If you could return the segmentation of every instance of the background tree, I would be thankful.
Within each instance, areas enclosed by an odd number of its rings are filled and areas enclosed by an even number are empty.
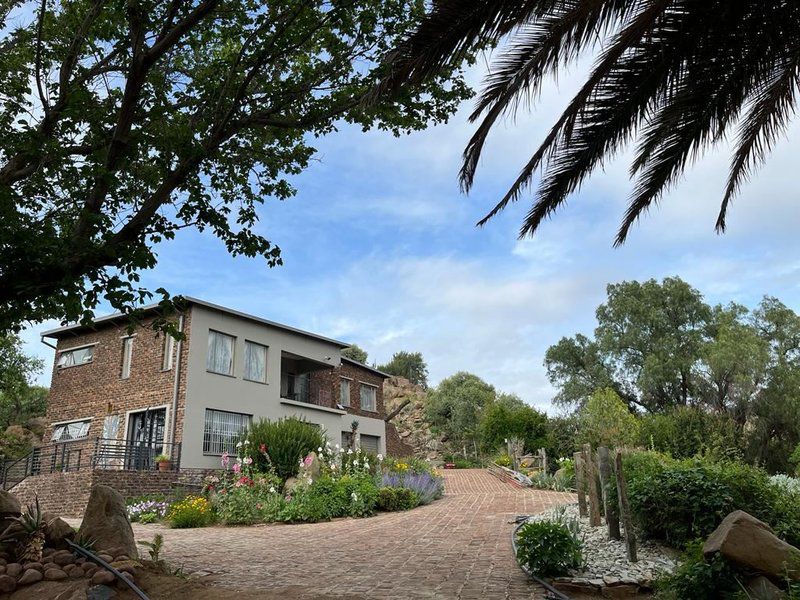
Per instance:
[[[753,0],[677,3],[648,0],[579,2],[572,0],[475,2],[471,0],[441,0],[434,3],[424,22],[387,57],[387,75],[371,96],[375,99],[396,94],[402,84],[430,81],[442,71],[469,59],[472,50],[506,40],[491,67],[471,119],[480,123],[467,146],[460,175],[462,188],[469,191],[488,135],[499,118],[514,114],[521,103],[537,97],[547,78],[588,53],[597,54],[591,72],[503,198],[481,223],[521,197],[539,169],[543,169],[535,199],[522,227],[520,235],[532,234],[597,167],[636,138],[631,174],[637,179],[615,243],[624,243],[632,224],[680,177],[687,163],[726,134],[737,139],[716,228],[723,231],[729,203],[754,166],[764,160],[772,145],[786,127],[796,108],[800,60],[796,41],[800,28],[800,7],[796,3]]]
[[[428,374],[427,365],[421,353],[415,352],[399,351],[394,354],[389,362],[378,367],[378,369],[388,374],[405,377],[412,383],[427,388],[427,378]]]
[[[0,331],[19,328],[24,321],[90,319],[92,309],[103,299],[116,309],[127,310],[153,294],[139,285],[139,272],[157,264],[155,246],[188,226],[212,232],[233,256],[259,257],[270,267],[281,263],[280,249],[257,228],[259,206],[269,200],[284,200],[296,193],[289,179],[304,170],[314,153],[313,138],[333,132],[341,121],[401,134],[446,119],[468,92],[457,69],[446,69],[428,82],[366,108],[360,101],[379,78],[378,61],[423,14],[423,5],[415,0],[374,0],[343,2],[293,0],[266,3],[253,0],[183,0],[108,2],[81,0],[65,3],[10,1],[0,6],[0,266]],[[171,300],[166,290],[156,290],[168,309]]]
[[[601,445],[611,448],[626,446],[632,446],[639,440],[639,421],[628,409],[627,405],[613,390],[606,388],[593,393],[578,414],[579,426],[579,441],[592,444],[595,448]]]
[[[43,364],[40,359],[25,354],[22,349],[22,342],[15,334],[0,335],[0,454],[6,457],[15,457],[23,455],[30,450],[32,440],[35,436],[28,431],[31,419],[44,415],[47,404],[47,388],[30,384],[33,376],[41,371]],[[36,430],[38,436],[43,432]]]
[[[547,416],[526,404],[517,395],[500,393],[494,401],[485,407],[479,427],[479,435],[482,452],[490,453],[505,448],[505,439],[516,438],[522,440],[524,444],[524,451],[530,453],[547,446]]]
[[[344,349],[340,352],[342,356],[363,364],[366,364],[368,357],[368,353],[357,345],[358,344],[354,344]]]
[[[465,456],[476,453],[479,439],[478,428],[484,409],[494,401],[496,396],[495,388],[475,375],[465,372],[459,372],[442,380],[437,387],[429,391],[425,409],[425,416],[434,431],[444,435],[452,448]]]

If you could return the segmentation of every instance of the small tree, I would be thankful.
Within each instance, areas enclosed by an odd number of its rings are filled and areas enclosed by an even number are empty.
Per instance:
[[[427,387],[427,378],[428,374],[427,365],[421,353],[415,352],[400,351],[395,353],[387,364],[377,367],[382,371],[389,374],[405,377],[412,383],[423,387]]]
[[[517,438],[523,441],[525,452],[530,453],[547,446],[547,416],[525,404],[518,396],[506,394],[500,394],[496,401],[486,407],[479,427],[480,443],[482,450],[486,452],[492,452],[502,447],[506,439]]]
[[[623,400],[612,389],[606,388],[594,392],[579,413],[579,436],[583,442],[591,444],[596,447],[602,445],[610,447],[614,447],[634,444],[637,438],[639,429],[639,423],[635,415],[631,413]]]
[[[346,358],[350,359],[363,364],[367,362],[368,357],[368,353],[356,344],[354,344],[346,348],[341,351],[341,355]]]

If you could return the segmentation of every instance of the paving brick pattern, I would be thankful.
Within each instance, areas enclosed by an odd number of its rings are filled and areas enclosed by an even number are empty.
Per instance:
[[[364,520],[345,519],[327,523],[295,525],[273,525],[233,528],[218,527],[188,530],[170,530],[158,525],[135,525],[136,538],[150,540],[156,532],[164,532],[165,544],[164,556],[173,566],[181,565],[189,573],[200,571],[212,573],[219,584],[235,587],[258,587],[275,592],[284,589],[291,598],[454,598],[463,600],[489,598],[544,598],[541,589],[529,582],[516,565],[510,545],[511,519],[518,514],[534,514],[554,505],[575,500],[573,495],[547,491],[517,489],[496,479],[482,469],[444,471],[446,496],[431,505],[403,513],[388,513]]]

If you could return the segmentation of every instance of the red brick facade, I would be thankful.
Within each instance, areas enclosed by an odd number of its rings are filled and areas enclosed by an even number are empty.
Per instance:
[[[338,368],[312,372],[310,379],[310,390],[311,398],[318,400],[320,405],[336,408],[340,400],[340,383],[343,378],[350,381],[350,391],[349,406],[344,406],[347,412],[354,415],[382,419],[386,416],[383,397],[383,381],[388,377],[380,374],[371,368],[348,361],[343,360]],[[361,388],[364,384],[376,387],[376,411],[363,410],[361,406]]]
[[[185,397],[188,348],[191,319],[188,311],[184,319],[184,330],[187,339],[182,343],[177,415],[171,415],[175,382],[177,342],[172,345],[172,367],[168,370],[162,370],[165,346],[163,333],[157,333],[148,327],[152,319],[146,320],[142,327],[135,329],[131,358],[130,377],[122,378],[123,339],[128,335],[124,323],[104,323],[93,331],[83,331],[58,339],[46,417],[47,423],[44,439],[46,444],[51,440],[54,423],[92,418],[88,433],[89,438],[103,437],[103,421],[107,415],[119,415],[121,420],[117,438],[121,440],[125,430],[125,419],[128,411],[168,406],[168,429],[176,418],[175,442],[181,441]],[[63,350],[94,344],[92,362],[63,368],[56,365]]]

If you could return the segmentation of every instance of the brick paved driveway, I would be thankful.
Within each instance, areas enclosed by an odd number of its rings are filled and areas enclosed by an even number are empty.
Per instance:
[[[344,519],[329,523],[173,530],[157,525],[133,525],[138,539],[150,540],[156,532],[164,533],[165,542],[164,557],[174,566],[182,565],[187,573],[209,572],[215,584],[237,587],[258,587],[294,598],[456,598],[465,600],[487,598],[543,598],[539,588],[530,584],[515,563],[510,545],[511,520],[515,515],[536,513],[556,504],[573,501],[572,494],[535,490],[521,490],[502,483],[481,469],[445,471],[445,497],[431,505],[400,513],[389,513],[362,520]]]

